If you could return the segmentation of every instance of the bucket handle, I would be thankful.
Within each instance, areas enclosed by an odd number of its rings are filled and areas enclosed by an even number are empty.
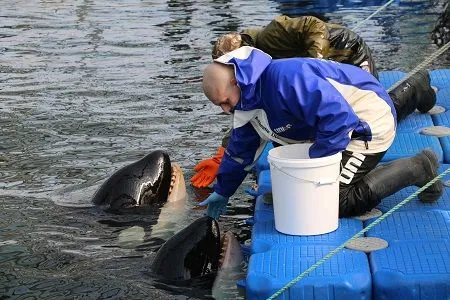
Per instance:
[[[340,174],[334,179],[330,179],[330,178],[317,181],[300,178],[294,176],[286,172],[282,169],[272,162],[270,162],[270,165],[274,166],[275,168],[286,175],[295,179],[303,182],[307,182],[312,183],[316,185],[323,185],[332,184],[339,180]]]

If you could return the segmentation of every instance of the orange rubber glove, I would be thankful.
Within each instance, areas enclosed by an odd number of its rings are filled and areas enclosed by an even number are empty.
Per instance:
[[[225,148],[221,146],[218,149],[215,155],[211,158],[203,160],[196,165],[194,169],[196,173],[191,179],[192,186],[199,188],[203,188],[209,186],[213,182],[217,175],[219,168],[220,164],[224,154]]]

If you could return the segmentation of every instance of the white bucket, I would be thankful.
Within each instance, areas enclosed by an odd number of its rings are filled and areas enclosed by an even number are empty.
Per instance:
[[[341,152],[330,156],[313,159],[309,157],[309,149],[312,144],[306,143],[304,144],[293,144],[274,148],[268,152],[268,160],[270,165],[275,222],[275,228],[282,233],[294,235],[317,235],[332,232],[338,228],[339,210],[339,183]]]

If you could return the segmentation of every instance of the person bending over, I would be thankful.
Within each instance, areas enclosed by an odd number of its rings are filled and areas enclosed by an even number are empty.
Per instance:
[[[221,162],[214,191],[201,205],[208,205],[207,214],[216,219],[225,211],[229,197],[234,194],[267,142],[272,141],[282,145],[313,140],[309,152],[310,158],[325,157],[342,151],[342,169],[340,178],[339,213],[341,217],[360,215],[378,205],[382,199],[407,186],[414,185],[421,187],[437,176],[438,162],[433,150],[427,149],[413,157],[400,159],[377,166],[394,139],[396,132],[396,113],[392,100],[378,81],[369,73],[351,65],[321,59],[303,58],[294,58],[274,60],[260,49],[244,46],[220,57],[206,67],[203,76],[202,88],[207,98],[214,104],[221,107],[225,113],[232,114],[233,126],[229,141]],[[438,181],[418,196],[423,202],[434,202],[443,194],[442,182]]]
[[[311,16],[292,18],[283,15],[277,17],[266,26],[258,29],[246,29],[239,33],[235,32],[223,35],[215,42],[212,52],[213,60],[242,46],[252,46],[262,50],[275,59],[295,57],[305,57],[322,58],[354,65],[372,73],[378,79],[378,75],[370,49],[360,36],[345,27],[330,23],[326,23],[315,17]],[[430,78],[426,70],[421,70],[389,93],[393,100],[399,121],[403,119],[417,108],[421,112],[426,112],[432,108],[436,101],[436,95],[430,84]],[[191,182],[194,187],[200,188],[209,186],[215,178],[231,131],[227,131],[220,146],[212,158],[204,159],[194,167],[195,175],[191,178]]]

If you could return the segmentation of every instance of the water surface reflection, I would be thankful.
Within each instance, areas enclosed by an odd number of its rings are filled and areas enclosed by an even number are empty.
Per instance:
[[[2,5],[2,23],[0,27],[0,124],[1,128],[0,151],[0,299],[69,299],[88,298],[109,299],[208,298],[212,293],[208,289],[184,287],[170,287],[159,284],[149,273],[149,266],[157,249],[171,235],[204,214],[203,209],[194,209],[195,203],[207,196],[208,191],[188,188],[189,198],[183,207],[169,207],[159,215],[111,215],[91,206],[90,198],[99,184],[114,171],[156,149],[165,149],[182,167],[188,180],[196,161],[213,154],[230,120],[202,96],[200,85],[202,68],[210,61],[211,42],[223,33],[267,24],[277,14],[284,13],[289,15],[314,14],[331,21],[352,27],[372,13],[383,1],[229,1],[125,0],[35,1],[3,0]],[[438,48],[430,42],[429,34],[441,9],[441,3],[434,1],[401,2],[391,6],[371,20],[359,32],[373,49],[380,70],[410,70]],[[243,220],[252,213],[251,197],[242,190],[252,183],[250,179],[231,200],[230,216],[222,219],[221,226],[234,232],[242,242],[248,239],[250,230]],[[234,284],[235,274],[221,278],[221,290],[213,293],[226,298],[242,298]],[[436,68],[450,67],[448,57],[441,57],[431,65]]]

